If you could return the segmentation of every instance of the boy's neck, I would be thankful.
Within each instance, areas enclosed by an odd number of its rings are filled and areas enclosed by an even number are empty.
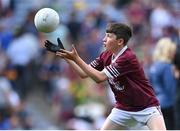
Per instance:
[[[121,46],[123,47],[118,48],[116,52],[113,53],[114,56],[117,56],[118,54],[125,46]]]
[[[119,56],[123,54],[128,47],[126,46],[128,45],[124,46],[123,48],[119,48],[119,52],[117,54],[113,54],[112,57],[112,61],[110,62],[114,63]]]

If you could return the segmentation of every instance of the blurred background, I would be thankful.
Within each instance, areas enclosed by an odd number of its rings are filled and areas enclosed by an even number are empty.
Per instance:
[[[52,53],[45,50],[43,42],[47,39],[57,44],[56,38],[60,37],[66,49],[70,49],[72,43],[75,45],[81,57],[88,63],[97,57],[103,49],[102,44],[102,39],[105,34],[106,24],[112,21],[126,23],[130,25],[133,29],[133,36],[129,42],[129,46],[135,51],[145,71],[146,75],[150,80],[153,87],[160,102],[167,126],[169,130],[180,129],[180,101],[179,72],[180,68],[179,63],[180,59],[178,45],[180,45],[179,35],[180,33],[180,0],[0,0],[0,129],[14,130],[17,129],[58,129],[62,130],[67,129],[90,129],[92,130],[100,128],[113,106],[114,102],[111,90],[109,88],[107,83],[97,84],[90,79],[83,80],[79,78],[67,64],[67,63]],[[34,25],[34,17],[36,12],[40,9],[46,7],[53,8],[59,13],[60,19],[60,24],[57,30],[51,33],[41,33],[37,31]],[[163,48],[169,42],[176,46],[176,50],[167,51],[169,60],[154,59],[154,52],[159,41],[164,38],[169,38],[163,42]],[[160,52],[166,49],[162,48]],[[162,69],[160,67],[168,67]]]

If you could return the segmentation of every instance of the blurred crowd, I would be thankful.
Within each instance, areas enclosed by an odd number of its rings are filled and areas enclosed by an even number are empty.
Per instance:
[[[98,85],[90,79],[81,80],[65,62],[54,54],[45,50],[43,42],[47,39],[55,43],[58,37],[61,39],[66,49],[71,49],[71,43],[75,45],[81,57],[88,63],[95,59],[102,50],[103,52],[102,39],[105,34],[105,27],[108,22],[119,22],[126,23],[133,28],[133,36],[127,45],[134,49],[137,54],[146,74],[150,81],[160,102],[165,121],[168,129],[180,129],[180,72],[180,58],[179,54],[180,50],[180,0],[0,0],[0,129],[36,129],[33,123],[31,114],[26,107],[28,94],[33,90],[40,89],[44,94],[44,101],[47,101],[52,110],[51,113],[54,119],[54,123],[57,125],[57,129],[99,129],[104,121],[110,110],[113,106],[114,101],[110,90],[106,83]],[[34,17],[36,12],[40,9],[46,7],[53,8],[59,13],[60,19],[60,25],[53,33],[42,33],[37,31],[34,25]]]

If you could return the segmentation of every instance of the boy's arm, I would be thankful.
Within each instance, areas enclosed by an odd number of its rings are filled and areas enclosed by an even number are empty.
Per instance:
[[[71,60],[77,64],[77,66],[87,74],[87,76],[91,77],[92,79],[98,83],[102,82],[108,79],[107,75],[103,72],[101,72],[95,69],[84,62],[79,56],[74,46],[72,47],[72,51],[68,51],[66,50],[60,49],[60,51],[56,52],[56,56],[57,55],[65,59],[67,59]]]
[[[103,82],[107,80],[108,77],[107,76],[104,72],[100,71],[97,70],[92,67],[84,62],[79,56],[75,61],[76,64],[90,77],[97,83]]]
[[[47,39],[44,43],[46,44],[44,45],[47,50],[51,52],[55,53],[61,49],[65,49],[60,39],[61,38],[57,38],[58,45],[56,45],[50,41],[48,40]],[[67,59],[65,59],[69,64],[81,78],[85,78],[88,77],[84,71],[79,67],[78,66],[74,61]]]
[[[88,76],[75,62],[71,60],[67,59],[65,59],[67,62],[74,70],[81,78],[87,78]]]

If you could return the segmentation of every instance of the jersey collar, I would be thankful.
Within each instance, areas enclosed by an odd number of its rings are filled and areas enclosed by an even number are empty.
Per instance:
[[[128,47],[127,46],[127,45],[123,47],[119,52],[115,58],[114,57],[113,58],[114,54],[112,56],[111,63],[114,63],[119,56],[123,54]]]

